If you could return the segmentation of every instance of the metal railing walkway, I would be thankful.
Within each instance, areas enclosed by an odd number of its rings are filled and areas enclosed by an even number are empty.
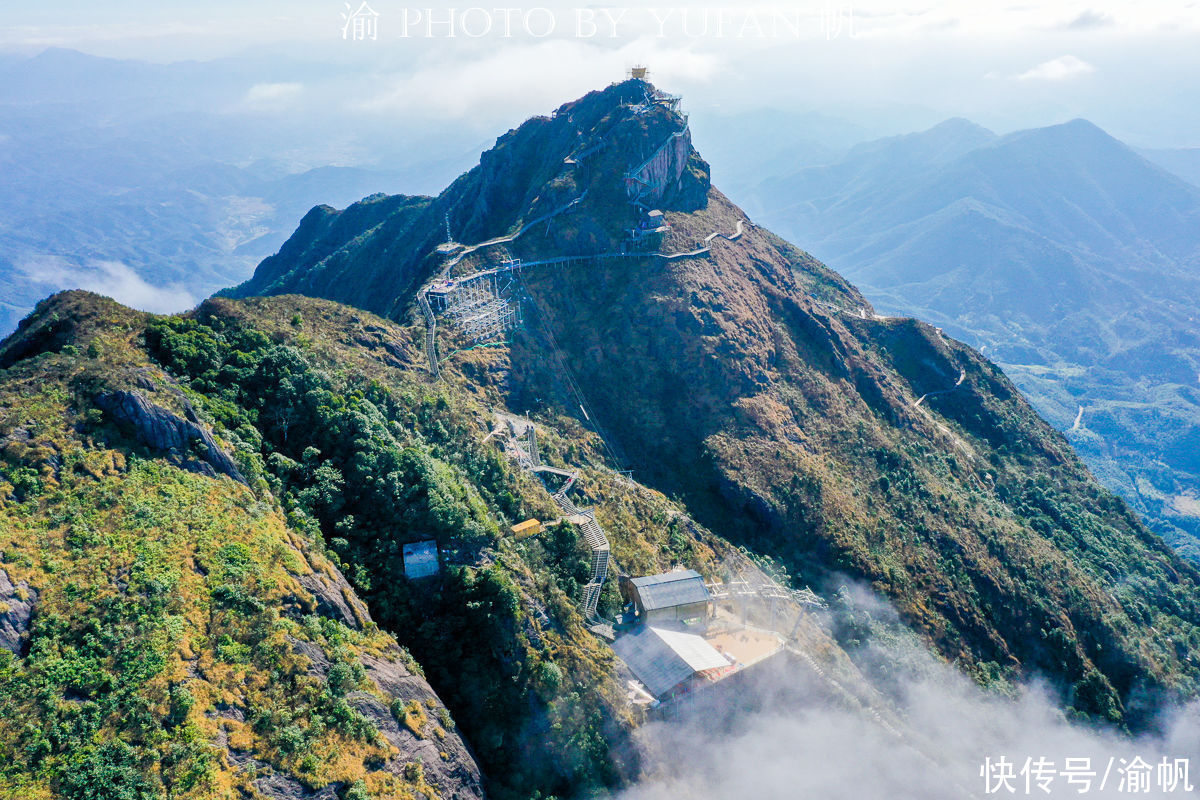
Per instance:
[[[743,220],[738,219],[735,233],[731,235],[724,234],[717,231],[709,234],[704,241],[706,245],[714,239],[719,237],[731,242],[740,239],[744,232],[743,225]]]
[[[580,195],[561,207],[544,214],[525,224],[514,233],[503,237],[498,237],[466,247],[453,256],[443,267],[440,276],[444,276],[468,255],[486,247],[510,243],[521,237],[525,233],[536,225],[546,221],[566,212],[578,205],[586,196],[588,192],[585,188]]]
[[[514,423],[513,418],[509,418],[517,441],[523,438],[525,447],[515,442],[518,453],[518,461],[525,469],[536,474],[552,474],[568,479],[562,486],[551,494],[551,498],[564,516],[578,521],[586,543],[592,552],[590,580],[584,585],[581,601],[581,608],[585,620],[594,631],[611,638],[613,624],[599,615],[598,606],[601,594],[611,566],[616,566],[612,558],[610,543],[604,530],[596,520],[594,509],[580,509],[568,496],[569,491],[577,485],[580,471],[560,468],[542,464],[538,450],[536,427],[526,420],[524,430],[519,429],[520,420]]]
[[[436,320],[425,292],[421,292],[418,297],[426,323],[426,331],[425,344],[430,372],[435,380],[440,379],[440,371],[436,351]]]

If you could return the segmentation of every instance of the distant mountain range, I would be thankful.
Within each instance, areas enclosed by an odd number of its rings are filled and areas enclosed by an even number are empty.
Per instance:
[[[1130,499],[1161,533],[1197,556],[1187,536],[1200,535],[1200,468],[1194,455],[1200,436],[1197,402],[1195,248],[1200,149],[1132,150],[1085,121],[1001,137],[965,120],[951,120],[922,133],[856,144],[872,132],[848,122],[812,113],[759,110],[693,116],[692,127],[722,185],[757,218],[813,251],[861,285],[882,309],[932,320],[996,358],[1054,424],[1069,435],[1104,481]],[[323,111],[321,97],[311,97],[304,112],[247,107],[253,87],[320,81],[310,66],[241,59],[160,65],[100,58],[54,48],[32,58],[5,56],[0,64],[0,332],[10,332],[39,298],[59,288],[84,287],[154,311],[179,309],[250,275],[253,265],[280,248],[294,220],[318,202],[340,207],[378,191],[433,191],[469,165],[475,137],[460,127],[377,118],[348,121]]]
[[[31,58],[5,57],[0,63],[0,335],[8,334],[41,297],[61,288],[84,287],[154,311],[186,309],[218,289],[247,278],[256,263],[279,248],[299,216],[319,202],[348,203],[375,192],[440,185],[470,163],[478,143],[472,134],[428,127],[420,131],[382,118],[370,124],[321,111],[320,103],[284,114],[278,108],[247,105],[254,85],[286,86],[303,68],[244,59],[163,65],[94,57],[69,50],[51,49]],[[424,145],[432,134],[436,149]]]
[[[1194,558],[1200,555],[1200,354],[1200,188],[1183,178],[1200,172],[1196,151],[1148,151],[1140,154],[1085,120],[1000,136],[967,121],[954,118],[925,132],[860,144],[835,163],[764,179],[741,198],[757,217],[855,281],[882,311],[926,318],[980,348],[1003,367],[1053,425],[1066,432],[1096,473],[1133,503],[1157,529]]]
[[[1143,149],[1137,150],[1143,157],[1193,184],[1200,186],[1200,148],[1177,148],[1175,149]]]

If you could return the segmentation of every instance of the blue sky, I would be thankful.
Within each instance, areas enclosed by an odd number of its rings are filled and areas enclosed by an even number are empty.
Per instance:
[[[839,115],[887,132],[925,126],[949,116],[965,116],[1001,131],[1087,117],[1132,143],[1149,146],[1200,146],[1200,2],[1179,0],[1144,2],[927,2],[908,5],[884,2],[727,3],[689,2],[619,5],[552,2],[442,5],[434,8],[435,26],[428,27],[429,5],[382,0],[369,3],[378,14],[375,41],[345,41],[341,36],[342,0],[151,2],[144,0],[102,3],[69,0],[53,3],[7,4],[0,22],[0,49],[28,53],[54,45],[100,55],[166,61],[237,56],[309,63],[281,87],[256,89],[255,100],[280,104],[301,96],[325,64],[345,79],[339,94],[349,111],[416,113],[487,126],[542,111],[608,80],[634,60],[649,62],[660,84],[686,93],[692,105],[723,112],[768,107]],[[506,37],[496,5],[518,7]],[[552,15],[556,29],[542,36]]]

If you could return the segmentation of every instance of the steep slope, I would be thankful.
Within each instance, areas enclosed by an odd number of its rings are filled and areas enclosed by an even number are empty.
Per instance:
[[[1178,148],[1176,149],[1138,149],[1139,154],[1153,163],[1194,185],[1200,186],[1200,148]]]
[[[627,700],[626,676],[605,644],[585,628],[580,588],[591,576],[591,553],[579,528],[559,519],[553,489],[512,462],[502,419],[509,356],[498,348],[465,352],[431,385],[420,348],[424,333],[339,304],[297,296],[210,301],[188,316],[158,317],[131,311],[94,295],[75,292],[50,297],[0,348],[0,600],[0,795],[85,800],[125,786],[135,798],[472,798],[577,797],[624,784],[640,776],[642,752],[631,736],[644,711]],[[644,575],[684,564],[715,580],[744,555],[691,520],[679,505],[604,466],[596,437],[570,418],[541,413],[536,419],[542,463],[577,470],[571,497],[607,529],[614,562]],[[814,618],[802,617],[790,634],[836,697],[854,709],[877,704],[880,698]],[[404,545],[433,539],[437,542],[441,574],[415,581],[405,570]],[[530,517],[547,521],[542,535],[518,540],[509,526]],[[597,600],[599,613],[612,617],[622,602],[611,579]]]
[[[1179,550],[1200,559],[1200,522],[1194,498],[1200,495],[1200,469],[1194,445],[1200,414],[1195,382],[1200,366],[1194,321],[1200,298],[1195,272],[1200,250],[1195,234],[1200,216],[1200,190],[1165,173],[1088,122],[1079,120],[1060,126],[1016,133],[988,143],[962,138],[957,159],[929,158],[922,150],[939,152],[946,137],[942,126],[906,139],[928,141],[928,145],[895,152],[892,139],[858,151],[841,164],[764,181],[756,197],[766,219],[787,235],[798,238],[861,286],[884,311],[916,314],[986,349],[1054,425],[1067,434],[1104,482],[1130,500]]]
[[[1046,674],[1077,711],[1137,725],[1164,694],[1197,691],[1194,651],[1200,641],[1199,575],[1091,477],[1064,438],[1038,418],[1007,379],[978,354],[921,322],[876,317],[860,293],[814,259],[757,226],[708,184],[703,160],[685,145],[686,120],[667,102],[641,103],[646,86],[632,80],[592,94],[504,135],[473,169],[420,212],[398,212],[314,264],[269,259],[239,292],[300,290],[343,300],[398,318],[418,320],[412,290],[436,274],[458,276],[498,265],[513,279],[527,325],[512,335],[510,373],[504,377],[510,407],[572,413],[607,433],[614,454],[647,483],[681,497],[691,512],[719,534],[781,560],[794,573],[836,586],[845,574],[864,579],[894,600],[907,620],[943,653],[982,679]],[[646,238],[629,232],[639,224],[639,205],[663,210],[671,228]],[[651,198],[630,178],[650,155],[665,153]],[[468,342],[440,325],[438,352],[452,364]],[[456,242],[434,251],[448,213]],[[310,237],[298,231],[289,248],[307,251]]]
[[[0,754],[0,796],[29,798],[308,797],[482,797],[481,775],[447,711],[409,654],[377,626],[322,545],[297,528],[246,468],[242,449],[232,459],[210,433],[183,388],[145,356],[138,344],[147,316],[77,292],[50,300],[0,352],[0,571]],[[427,728],[403,724],[410,705],[430,720]]]
[[[450,236],[459,243],[474,244],[525,232],[551,237],[560,255],[592,254],[616,250],[638,219],[618,176],[636,168],[666,141],[683,132],[672,146],[687,162],[672,165],[678,174],[658,199],[685,209],[702,206],[708,183],[707,166],[690,147],[690,133],[667,107],[654,103],[638,114],[629,113],[627,104],[644,101],[644,89],[635,82],[625,82],[558,108],[552,117],[537,117],[500,137],[493,148],[485,152],[477,166],[462,176],[436,198],[370,198],[341,212],[314,209],[279,254],[263,261],[250,280],[225,294],[236,297],[294,292],[329,298],[391,316],[401,316],[418,288],[442,262],[435,249]],[[321,224],[348,234],[332,241],[314,230],[314,213],[329,217]]]

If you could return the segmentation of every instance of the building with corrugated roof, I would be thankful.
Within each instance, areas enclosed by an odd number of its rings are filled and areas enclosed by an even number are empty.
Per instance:
[[[633,604],[639,621],[648,624],[702,620],[706,620],[710,616],[711,602],[709,592],[701,575],[693,570],[678,570],[667,573],[635,578],[621,577],[620,589],[626,601]]]
[[[511,529],[513,533],[518,540],[522,540],[540,534],[542,530],[541,522],[536,519],[529,519],[512,526]]]
[[[617,639],[611,647],[637,678],[656,699],[665,700],[687,692],[698,684],[706,683],[735,668],[731,660],[718,651],[703,638],[695,634],[649,626],[644,626]]]

